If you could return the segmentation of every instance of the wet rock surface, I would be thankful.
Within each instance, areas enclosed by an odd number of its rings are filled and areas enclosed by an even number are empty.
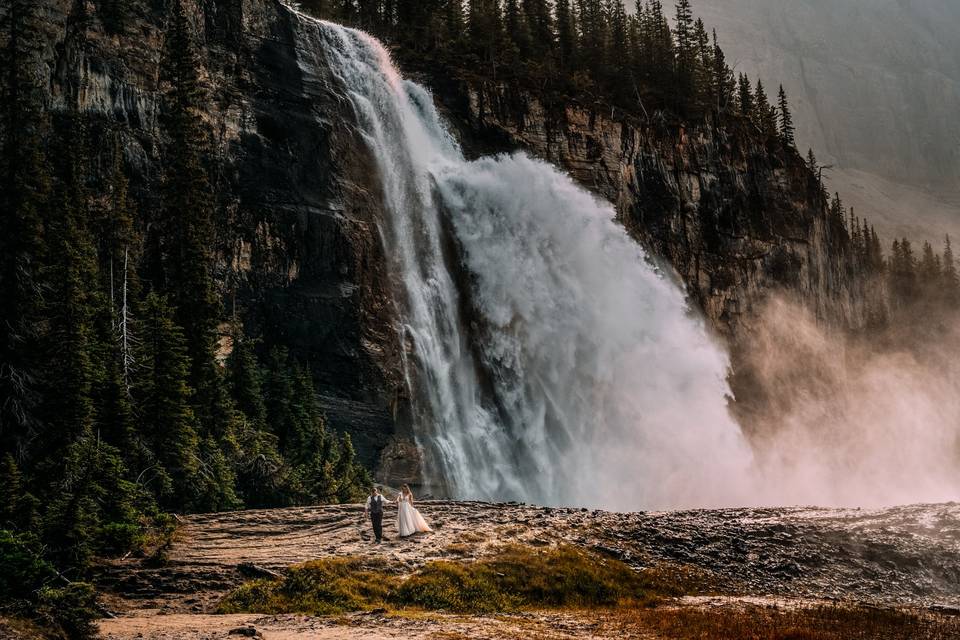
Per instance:
[[[386,542],[374,546],[360,505],[258,510],[186,517],[165,566],[151,569],[135,558],[103,564],[97,584],[107,591],[109,604],[118,611],[149,610],[178,613],[210,611],[224,594],[246,579],[242,565],[254,565],[262,571],[281,571],[285,566],[317,558],[349,555],[387,559],[398,572],[408,572],[432,560],[476,558],[507,542],[537,545],[567,543],[613,555],[638,568],[670,563],[702,569],[713,575],[724,590],[734,594],[855,600],[879,604],[950,608],[960,607],[960,504],[911,506],[879,510],[799,508],[749,509],[624,514],[587,510],[469,502],[427,501],[417,505],[435,528],[435,533],[397,540],[391,510],[385,515]]]

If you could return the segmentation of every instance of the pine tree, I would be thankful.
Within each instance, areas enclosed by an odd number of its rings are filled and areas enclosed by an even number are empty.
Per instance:
[[[542,64],[549,63],[555,46],[554,17],[547,0],[523,0],[523,9],[531,46],[531,55]]]
[[[628,34],[628,22],[626,12],[622,0],[610,0],[607,10],[608,32],[608,49],[612,63],[606,71],[604,80],[611,83],[611,92],[615,97],[625,101],[630,99],[633,92],[620,78],[621,73],[616,61],[628,56],[629,49]]]
[[[570,0],[556,0],[556,10],[557,48],[559,60],[559,66],[562,71],[575,67],[575,55],[578,47],[577,38],[577,28],[574,14],[572,10]]]
[[[958,273],[956,262],[952,248],[951,240],[949,234],[945,238],[945,243],[942,260],[943,272],[942,276],[944,297],[945,303],[952,308],[960,307],[960,276]]]
[[[770,104],[762,83],[763,82],[758,80],[754,94],[754,113],[753,120],[762,133],[768,137],[773,137],[777,135],[777,124],[776,113],[774,109]]]
[[[317,394],[310,371],[299,365],[295,365],[292,370],[293,390],[295,399],[294,404],[296,419],[291,429],[286,435],[286,445],[283,450],[289,459],[302,462],[310,458],[308,453],[321,447],[326,437],[326,423],[317,401]]]
[[[232,510],[242,508],[243,504],[236,492],[236,479],[235,466],[228,456],[222,441],[210,435],[201,439],[197,480],[198,495],[195,500],[194,509],[205,512]]]
[[[878,235],[873,227],[871,227],[871,268],[873,272],[878,274],[883,272],[886,266],[885,263],[881,243]]]
[[[19,517],[19,506],[21,497],[24,491],[21,473],[12,453],[5,453],[0,464],[0,529],[7,529],[16,524]]]
[[[347,503],[359,501],[365,493],[364,488],[370,484],[370,478],[363,468],[356,464],[355,457],[355,451],[349,434],[343,433],[340,439],[335,472],[339,485],[336,497],[336,501],[340,503]]]
[[[862,260],[864,248],[862,241],[860,223],[852,206],[849,211],[849,216],[847,226],[854,255],[858,261]]]
[[[834,224],[843,229],[846,229],[846,215],[845,208],[838,193],[835,192],[830,205],[830,217]]]
[[[676,77],[678,64],[677,59],[675,41],[666,16],[659,0],[651,2],[649,15],[652,38],[652,47],[651,64],[654,70],[650,81],[660,89],[661,94],[665,97],[676,91],[677,81]]]
[[[447,0],[444,2],[443,19],[443,23],[446,43],[449,48],[458,52],[461,50],[463,42],[465,21],[464,16],[462,0]]]
[[[40,5],[30,0],[12,0],[5,13],[2,26],[8,44],[2,53],[4,75],[0,103],[4,139],[0,161],[0,209],[4,231],[0,238],[0,324],[4,328],[0,336],[0,437],[12,447],[23,449],[34,435],[40,420],[36,410],[40,400],[39,363],[33,355],[39,351],[39,333],[43,295],[42,263],[46,249],[44,238],[44,215],[51,203],[52,191],[50,171],[42,141],[48,126],[39,83],[42,49],[45,45],[44,22]]]
[[[784,144],[794,149],[796,142],[795,137],[795,131],[786,93],[782,85],[780,85],[778,97],[779,107],[779,131],[780,137]]]
[[[44,337],[49,388],[45,405],[48,424],[52,426],[44,440],[45,449],[54,466],[58,465],[65,448],[81,433],[92,430],[96,418],[92,395],[94,387],[103,377],[94,323],[95,317],[104,309],[104,302],[97,288],[100,282],[96,250],[90,230],[89,194],[85,184],[85,171],[87,166],[85,133],[79,121],[74,118],[69,123],[69,131],[62,156],[65,160],[65,176],[58,198],[61,204],[50,223],[50,243],[53,249],[50,288],[52,292],[46,314],[49,319],[49,333]]]
[[[270,350],[265,365],[265,374],[263,380],[263,386],[264,400],[267,412],[267,423],[283,444],[286,438],[287,433],[293,429],[292,425],[295,419],[293,415],[293,383],[287,363],[288,357],[286,349],[279,347],[275,347]]]
[[[468,30],[471,47],[484,63],[490,64],[494,75],[496,74],[496,54],[503,39],[502,17],[497,0],[468,0]]]
[[[525,59],[531,54],[531,35],[529,31],[526,19],[521,11],[519,0],[505,0],[504,5],[504,28],[509,39],[513,46],[515,54]]]
[[[123,382],[128,393],[132,385],[132,378],[136,364],[134,353],[137,342],[135,314],[140,287],[136,266],[140,253],[140,241],[133,224],[134,212],[128,193],[128,182],[120,163],[121,153],[117,147],[114,152],[114,163],[110,188],[110,205],[101,232],[101,272],[107,271],[106,286],[109,293],[112,329]]]
[[[675,28],[674,34],[676,43],[677,67],[677,106],[689,104],[695,94],[698,68],[697,61],[697,46],[695,32],[695,28],[690,0],[678,0],[676,5]]]
[[[911,244],[908,239],[904,238],[899,241],[894,240],[891,251],[889,275],[888,273],[891,296],[896,306],[903,308],[913,304],[917,296],[917,282],[916,263]]]
[[[577,0],[576,5],[580,31],[579,59],[582,63],[582,67],[590,71],[594,78],[602,78],[606,72],[607,54],[607,24],[604,3],[600,0]]]
[[[939,260],[934,251],[932,245],[928,242],[924,242],[922,248],[918,274],[925,284],[930,283],[937,285],[942,271],[938,264]]]
[[[147,468],[155,459],[152,452],[146,449],[140,437],[133,402],[133,381],[125,378],[123,370],[122,357],[118,349],[109,355],[106,363],[104,379],[95,396],[96,400],[98,424],[105,440],[119,449],[128,468]]]
[[[60,565],[81,570],[87,566],[96,546],[96,538],[103,525],[111,521],[130,522],[137,516],[133,508],[133,485],[123,480],[125,470],[115,449],[104,443],[86,428],[64,453],[63,471],[56,481],[48,503],[44,521],[44,540],[51,548],[51,552]]]
[[[242,412],[252,427],[260,432],[267,429],[267,409],[264,401],[262,375],[255,355],[249,341],[238,331],[234,337],[234,346],[228,362],[228,370],[230,377],[232,395],[235,400],[238,410]]]
[[[169,163],[166,175],[166,219],[169,223],[168,236],[168,275],[167,288],[175,300],[178,324],[184,328],[191,365],[191,384],[202,393],[212,382],[211,364],[219,312],[219,307],[212,280],[213,199],[208,177],[203,161],[208,142],[200,114],[204,98],[199,79],[200,59],[183,0],[174,0],[171,22],[164,46],[163,74],[168,86],[165,96],[164,124],[171,141],[168,147]]]
[[[708,32],[702,19],[698,18],[694,21],[693,38],[695,48],[694,63],[694,98],[696,106],[700,108],[708,108],[715,107],[716,101],[713,78],[714,70],[714,53]]]
[[[753,93],[750,81],[745,74],[741,73],[739,77],[738,86],[738,101],[739,113],[744,117],[752,119],[755,117],[755,109]]]
[[[712,92],[715,99],[714,107],[719,114],[731,110],[737,89],[737,84],[732,71],[727,64],[725,56],[718,42],[716,31],[714,30],[712,35],[713,47],[713,57]]]
[[[159,461],[157,476],[161,484],[156,490],[162,499],[171,506],[181,506],[181,502],[172,498],[181,498],[189,505],[195,505],[200,492],[197,486],[197,475],[200,467],[199,446],[195,417],[191,404],[193,392],[189,385],[189,359],[183,331],[174,321],[173,312],[165,298],[152,291],[145,299],[143,314],[143,352],[141,359],[143,367],[138,394],[141,410],[141,431],[148,440]]]

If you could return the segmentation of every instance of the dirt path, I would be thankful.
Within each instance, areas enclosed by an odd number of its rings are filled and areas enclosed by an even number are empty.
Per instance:
[[[414,616],[390,615],[374,613],[336,617],[238,615],[176,614],[161,616],[130,615],[104,622],[100,627],[104,640],[167,640],[173,638],[184,640],[210,640],[222,638],[261,637],[267,640],[335,639],[340,640],[411,640],[425,638],[449,640],[498,640],[533,637],[548,640],[618,637],[650,637],[642,633],[608,636],[598,621],[583,615],[555,613],[536,613],[481,617],[434,614]]]

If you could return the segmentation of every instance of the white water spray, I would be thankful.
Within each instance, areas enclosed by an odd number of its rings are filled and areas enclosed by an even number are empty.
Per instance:
[[[682,291],[650,265],[642,249],[614,221],[614,212],[548,164],[517,154],[466,161],[423,88],[401,78],[384,48],[369,35],[332,24],[310,22],[320,33],[332,70],[347,92],[379,171],[387,208],[383,244],[402,279],[403,340],[413,346],[407,374],[414,390],[417,437],[435,478],[441,478],[457,497],[506,499],[627,509],[743,503],[751,454],[727,410],[726,355],[709,340],[703,324],[688,308]],[[458,289],[459,281],[469,281],[468,292]],[[465,269],[468,277],[457,279],[456,269]]]

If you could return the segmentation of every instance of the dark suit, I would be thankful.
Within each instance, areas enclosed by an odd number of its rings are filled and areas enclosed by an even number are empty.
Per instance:
[[[368,497],[367,505],[376,541],[380,542],[382,538],[383,505],[385,501],[382,495]]]

